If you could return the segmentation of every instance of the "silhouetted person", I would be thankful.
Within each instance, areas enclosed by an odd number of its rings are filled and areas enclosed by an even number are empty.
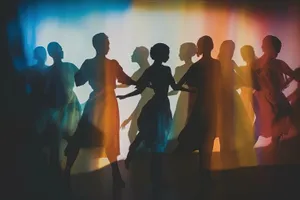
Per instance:
[[[240,162],[239,158],[243,160],[243,157],[239,157],[238,154],[243,151],[253,149],[254,142],[253,139],[252,124],[248,115],[246,111],[243,103],[237,91],[236,90],[245,84],[244,81],[234,70],[238,68],[234,60],[232,60],[235,48],[234,42],[230,40],[226,40],[221,44],[219,53],[218,58],[221,64],[222,74],[221,79],[222,85],[220,107],[220,122],[221,128],[218,132],[220,141],[220,151],[223,167],[238,167]],[[253,161],[254,157],[248,156],[250,157],[246,159]]]
[[[153,95],[154,94],[152,89],[150,88],[145,88],[145,90],[139,95],[141,95],[141,99],[139,100],[138,104],[134,110],[127,119],[122,122],[121,127],[121,128],[125,128],[128,123],[131,122],[130,127],[128,133],[130,144],[133,142],[138,132],[137,120],[143,107],[149,100]],[[136,81],[141,77],[144,72],[150,65],[148,59],[149,55],[149,51],[146,47],[140,46],[142,47],[137,47],[134,51],[131,57],[132,62],[134,62],[138,64],[140,68],[133,74],[131,78],[135,81]]]
[[[244,66],[240,66],[237,68],[235,68],[236,73],[242,77],[243,81],[250,85],[252,84],[252,77],[251,70],[252,70],[251,66],[255,61],[257,58],[253,47],[249,45],[244,45],[240,50],[241,56],[244,61],[245,61],[246,65]],[[240,87],[241,91],[240,96],[245,106],[245,108],[247,112],[251,122],[254,122],[254,118],[255,116],[253,106],[253,88],[245,87]]]
[[[34,49],[34,58],[37,62],[36,64],[31,67],[34,68],[42,70],[48,67],[45,63],[47,59],[47,53],[45,48],[41,46],[39,46]]]
[[[32,105],[32,113],[35,119],[35,122],[33,126],[33,132],[37,133],[36,137],[42,137],[42,134],[44,130],[45,123],[41,123],[39,119],[43,117],[46,106],[47,97],[45,94],[46,79],[46,75],[48,71],[50,68],[45,64],[47,57],[47,53],[45,48],[41,46],[39,46],[34,49],[33,55],[34,53],[34,60],[35,58],[36,62],[37,63],[25,70],[25,74],[27,86],[27,93],[28,91],[30,101]]]
[[[80,117],[80,113],[81,109],[80,104],[73,90],[74,86],[74,76],[78,69],[74,64],[62,61],[64,54],[61,46],[56,42],[49,43],[47,48],[49,56],[53,58],[53,64],[50,68],[47,74],[47,80],[45,92],[48,97],[48,107],[47,112],[44,117],[41,121],[45,120],[47,124],[46,137],[46,143],[48,143],[50,150],[50,166],[60,169],[60,160],[59,156],[61,140],[63,138],[67,138],[74,133],[78,122]]]
[[[117,157],[120,153],[119,128],[120,130],[119,119],[119,112],[117,100],[115,95],[116,81],[128,85],[136,84],[130,77],[125,74],[122,68],[117,61],[106,58],[109,48],[110,43],[107,35],[103,33],[99,33],[93,36],[92,42],[96,52],[96,56],[93,58],[85,60],[75,77],[76,86],[83,86],[87,81],[93,90],[86,104],[80,121],[77,129],[73,137],[70,141],[65,151],[67,158],[66,175],[69,176],[72,167],[78,155],[80,148],[84,147],[88,148],[99,147],[103,147],[112,167],[112,173],[114,185],[118,187],[125,187],[125,183],[122,179],[117,162]]]
[[[35,64],[27,69],[25,70],[25,74],[28,86],[28,91],[30,94],[34,93],[35,97],[41,96],[41,94],[45,91],[43,91],[45,83],[44,82],[44,76],[48,69],[48,67],[45,63],[47,58],[47,53],[45,48],[41,46],[39,46],[34,49],[34,59],[36,60],[36,64]]]
[[[180,92],[180,95],[179,95],[173,120],[171,133],[168,138],[170,142],[168,146],[168,149],[174,149],[174,145],[176,144],[172,144],[177,138],[180,132],[184,127],[186,123],[186,121],[190,113],[191,113],[193,102],[195,98],[195,94],[193,93]],[[193,63],[192,61],[192,57],[196,56],[197,51],[197,47],[194,43],[190,42],[189,42],[182,44],[180,47],[179,56],[180,60],[184,62],[184,64],[175,68],[175,72],[174,77],[175,81],[178,82],[188,70]],[[177,95],[179,91],[172,91],[168,93],[170,94],[168,95]],[[187,87],[189,86],[184,86]]]
[[[138,123],[139,133],[129,148],[129,152],[125,161],[126,167],[129,168],[129,165],[138,147],[143,143],[152,152],[151,167],[151,177],[155,194],[160,187],[161,181],[161,153],[164,152],[167,144],[167,138],[170,131],[172,120],[172,114],[170,108],[170,103],[168,97],[168,91],[170,85],[175,91],[177,88],[169,67],[163,65],[163,63],[167,62],[169,58],[169,47],[165,44],[161,43],[157,43],[150,49],[150,55],[154,62],[143,74],[137,82],[137,89],[134,91],[126,95],[121,95],[117,98],[123,99],[140,94],[143,92],[146,87],[151,87],[154,91],[154,95],[146,104],[142,109],[141,113],[138,119]],[[187,91],[189,90],[179,87],[178,89]]]
[[[236,67],[236,72],[241,76],[246,84],[245,86],[241,88],[241,93],[240,95],[243,102],[250,118],[251,122],[255,122],[254,123],[255,142],[258,138],[260,133],[259,129],[261,120],[259,119],[260,115],[257,113],[259,113],[259,109],[255,91],[253,87],[255,84],[252,79],[252,72],[253,72],[252,68],[257,58],[254,51],[253,47],[249,45],[246,45],[241,48],[241,55],[243,59],[246,63],[246,66],[241,66],[237,68]],[[294,80],[290,78],[288,79],[284,78],[286,79],[286,83],[283,85],[285,85],[283,89],[287,88],[292,80]]]
[[[214,48],[214,44],[212,38],[208,36],[203,36],[198,40],[197,45],[198,49],[197,54],[198,56],[202,55],[201,59],[194,63],[178,83],[178,87],[186,83],[190,87],[195,87],[198,91],[192,111],[185,126],[178,136],[178,145],[174,153],[191,153],[196,150],[199,150],[199,169],[200,177],[199,179],[202,183],[202,187],[209,187],[211,182],[210,167],[212,150],[217,128],[217,114],[220,89],[220,84],[219,80],[221,75],[221,70],[219,61],[211,57],[211,52]],[[206,188],[201,188],[201,191],[206,192]]]
[[[255,77],[259,84],[259,90],[256,90],[256,96],[258,101],[259,111],[259,118],[261,121],[260,135],[266,138],[272,137],[272,142],[270,146],[273,150],[277,150],[277,145],[282,137],[288,137],[295,134],[295,128],[291,120],[292,110],[291,106],[282,91],[286,86],[286,81],[284,75],[286,75],[298,81],[300,80],[299,75],[294,72],[284,61],[277,59],[277,56],[281,50],[282,43],[276,36],[268,35],[263,39],[262,44],[263,55],[254,63]],[[275,156],[276,151],[272,151],[272,156]]]
[[[240,75],[245,83],[245,85],[241,88],[241,92],[240,96],[244,104],[250,120],[253,124],[253,126],[254,138],[256,142],[259,136],[259,130],[260,124],[259,126],[260,120],[258,119],[260,115],[257,115],[259,109],[256,97],[255,98],[254,88],[256,88],[252,86],[256,83],[253,83],[252,76],[253,72],[252,67],[257,58],[253,47],[249,45],[244,45],[240,50],[241,55],[246,64],[245,66],[241,66],[237,68],[235,68],[236,73]]]
[[[293,119],[297,129],[298,133],[300,132],[300,83],[298,80],[296,90],[287,97],[290,102],[292,106],[293,111]],[[294,71],[299,77],[300,75],[300,68],[296,68]]]

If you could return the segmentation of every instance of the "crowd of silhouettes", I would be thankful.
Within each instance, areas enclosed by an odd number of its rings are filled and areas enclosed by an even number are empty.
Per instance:
[[[252,46],[246,45],[241,48],[240,52],[246,66],[238,66],[233,59],[236,44],[231,40],[225,40],[221,45],[217,59],[211,56],[215,44],[210,36],[202,36],[196,44],[189,42],[180,45],[179,59],[185,63],[176,68],[174,77],[169,66],[164,65],[169,59],[170,48],[165,44],[159,43],[152,46],[150,52],[145,46],[140,46],[135,49],[131,58],[132,62],[136,63],[141,67],[130,77],[124,72],[118,61],[106,58],[110,44],[109,37],[103,33],[98,33],[92,39],[93,46],[96,52],[96,56],[85,60],[79,70],[74,64],[63,61],[64,56],[62,47],[56,42],[52,42],[47,46],[47,50],[43,47],[37,47],[34,51],[34,59],[38,62],[24,71],[28,95],[33,107],[34,124],[32,130],[40,144],[40,150],[45,152],[45,157],[50,167],[58,176],[62,175],[69,181],[72,167],[78,155],[80,148],[102,147],[111,164],[114,187],[125,188],[116,157],[120,154],[120,143],[119,130],[131,122],[128,135],[131,144],[125,163],[127,170],[140,146],[151,151],[151,177],[154,193],[158,195],[162,182],[162,153],[171,151],[175,154],[190,153],[199,150],[199,169],[200,175],[207,178],[202,180],[210,180],[210,163],[213,145],[216,137],[220,137],[221,159],[225,166],[239,163],[239,155],[246,155],[246,159],[251,160],[251,151],[259,136],[272,139],[271,146],[276,150],[280,141],[297,135],[300,129],[298,121],[300,113],[300,95],[298,87],[294,93],[287,97],[282,92],[293,80],[300,81],[300,69],[293,70],[283,61],[276,58],[282,47],[281,41],[277,37],[269,35],[264,38],[262,42],[263,55],[258,58]],[[124,122],[120,124],[118,103],[117,99],[124,99],[136,95],[142,95],[137,106]],[[79,87],[86,83],[91,86],[92,91],[82,113],[80,104],[73,90],[74,84]],[[63,138],[68,142],[65,152],[67,162],[63,174],[61,167],[59,155],[60,149],[60,143]],[[137,90],[125,95],[115,95],[115,88],[125,88],[134,84]],[[169,96],[176,95],[180,92],[175,113],[173,118],[170,106]],[[53,66],[45,65],[47,52],[53,60]],[[196,55],[201,58],[193,64],[192,58]],[[148,60],[149,54],[154,62],[150,65]],[[240,95],[236,89],[241,89]],[[176,139],[176,144],[170,143]]]

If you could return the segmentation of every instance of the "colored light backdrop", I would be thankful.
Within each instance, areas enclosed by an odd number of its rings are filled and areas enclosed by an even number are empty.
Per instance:
[[[71,3],[63,5],[45,4],[41,3],[26,7],[22,12],[22,25],[24,33],[26,55],[28,59],[28,65],[33,64],[33,48],[40,45],[46,47],[49,42],[56,41],[60,43],[63,48],[65,57],[63,61],[72,62],[79,68],[85,59],[95,55],[91,40],[93,35],[99,32],[105,32],[109,37],[111,45],[108,57],[118,60],[126,73],[132,75],[138,68],[137,64],[131,62],[131,56],[136,46],[145,46],[149,48],[157,42],[163,42],[170,46],[170,59],[167,63],[174,72],[175,67],[183,64],[178,57],[180,45],[185,42],[197,42],[198,38],[204,35],[209,35],[213,38],[215,45],[213,52],[213,57],[217,56],[221,41],[232,39],[237,46],[233,58],[238,65],[245,65],[240,55],[240,48],[244,45],[253,45],[257,56],[261,56],[261,41],[265,35],[270,34],[278,36],[283,41],[283,47],[279,57],[285,61],[293,68],[300,65],[300,37],[297,9],[289,6],[282,15],[275,12],[266,13],[264,9],[256,10],[249,7],[235,7],[201,3],[195,4],[182,2],[161,4],[148,1],[135,1],[125,4],[113,4],[107,5],[103,3],[93,4],[88,1],[84,4],[76,5]],[[139,96],[119,102],[121,122],[128,117],[137,104]],[[82,87],[74,89],[81,103],[85,103],[91,90],[87,84]],[[122,157],[127,154],[129,142],[127,135],[128,128],[120,131]],[[171,96],[170,100],[173,114],[175,109],[178,96]],[[116,89],[117,94],[125,94],[134,88]],[[295,86],[294,82],[285,93],[291,93]],[[218,141],[214,146],[214,151],[219,151]],[[51,66],[52,60],[48,57],[47,64]],[[195,55],[193,61],[198,60]]]

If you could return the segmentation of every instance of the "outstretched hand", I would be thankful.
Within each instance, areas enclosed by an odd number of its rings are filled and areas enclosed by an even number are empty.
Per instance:
[[[115,97],[121,100],[125,99],[127,97],[124,95],[118,95]]]
[[[123,121],[120,128],[123,129],[125,129],[127,124],[132,120],[129,119],[127,119]]]

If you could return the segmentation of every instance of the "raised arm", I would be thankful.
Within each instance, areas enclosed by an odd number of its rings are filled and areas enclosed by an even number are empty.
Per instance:
[[[244,86],[245,86],[245,82],[242,73],[243,75],[242,70],[237,69],[239,68],[235,62],[235,61],[232,60],[233,64],[233,71],[235,80],[234,85],[234,89],[238,89]]]
[[[287,97],[288,101],[292,104],[299,98],[298,95],[298,91],[297,90],[292,93]]]
[[[279,68],[281,72],[294,79],[295,80],[300,81],[300,76],[293,71],[284,61],[280,61],[280,63]]]
[[[140,76],[140,72],[139,74],[137,70],[131,77],[132,80],[138,80]],[[127,88],[130,86],[126,84],[119,84],[118,83],[117,88]]]
[[[290,77],[288,77],[285,81],[284,86],[283,84],[283,89],[284,89],[288,88],[290,84],[294,79]]]
[[[177,86],[180,87],[187,82],[189,76],[190,76],[192,69],[192,68],[191,66],[188,70],[177,83]]]
[[[119,83],[121,83],[127,85],[136,85],[136,82],[131,79],[123,70],[123,69],[116,60],[112,61],[114,62],[114,64],[116,71],[116,77]]]
[[[169,67],[168,69],[168,76],[170,81],[170,85],[173,90],[176,91],[180,91],[178,90],[182,91],[191,92],[195,92],[195,90],[193,90],[186,88],[182,86],[186,81],[184,83],[183,80],[181,86],[180,84],[176,84],[174,78],[171,73],[171,69]]]
[[[247,84],[244,80],[241,75],[235,72],[234,71],[235,75],[235,84],[234,85],[235,89],[238,89],[242,87],[246,87],[247,85]]]
[[[178,66],[177,68],[176,66],[175,71],[174,77],[175,81],[179,81],[179,79]],[[168,96],[170,96],[177,95],[179,91],[177,90],[172,90],[174,91],[170,91],[168,94]]]
[[[136,86],[136,90],[132,92],[125,95],[118,95],[117,98],[122,99],[123,99],[134,96],[141,94],[145,89],[145,88],[149,86],[148,72],[147,69],[136,83],[135,81]]]
[[[123,84],[119,84],[115,87],[120,88],[128,88],[129,86],[130,85]]]
[[[88,64],[86,60],[85,60],[80,69],[76,71],[78,72],[75,73],[75,85],[78,87],[83,85],[88,81],[86,73],[86,69]]]

